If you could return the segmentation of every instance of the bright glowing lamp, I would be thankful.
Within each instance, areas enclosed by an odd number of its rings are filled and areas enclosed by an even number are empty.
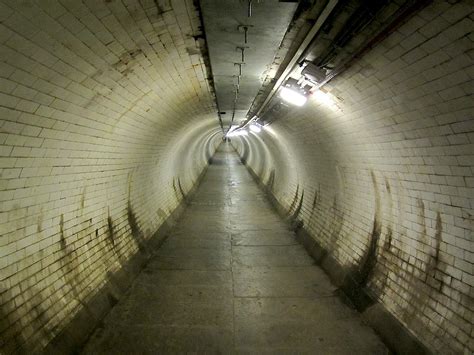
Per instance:
[[[257,124],[251,124],[249,128],[250,128],[250,130],[256,133],[257,133],[261,132],[261,127]]]
[[[302,106],[306,103],[307,99],[307,97],[300,93],[292,89],[286,87],[282,87],[281,89],[280,96],[283,100],[291,104],[298,106]]]

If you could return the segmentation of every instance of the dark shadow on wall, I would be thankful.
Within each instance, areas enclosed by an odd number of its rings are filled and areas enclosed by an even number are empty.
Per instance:
[[[183,201],[187,206],[189,203],[188,197],[187,195],[184,191],[183,187],[182,187],[180,178],[178,176],[177,178],[173,178],[173,190],[178,201]],[[211,159],[211,163],[208,164],[212,164],[212,160]]]
[[[293,201],[289,209],[288,210],[288,221],[291,226],[294,230],[298,230],[298,229],[303,227],[304,223],[303,220],[298,218],[302,209],[304,200],[304,190],[302,191],[301,196],[298,196],[299,186],[298,184],[297,187]],[[292,212],[293,208],[295,210]]]
[[[341,286],[341,290],[348,296],[360,312],[366,311],[367,307],[371,306],[376,302],[376,298],[366,287],[373,274],[378,261],[378,245],[382,230],[381,215],[381,195],[379,190],[375,173],[372,170],[370,173],[373,186],[375,202],[374,202],[375,210],[373,220],[373,225],[372,230],[368,237],[368,242],[362,258],[360,259],[359,264],[352,267],[347,271]]]
[[[122,265],[126,262],[126,256],[122,252],[120,242],[122,241],[118,238],[117,234],[113,219],[110,213],[110,209],[108,206],[107,211],[107,218],[106,231],[105,235],[111,250],[116,257],[118,262]],[[98,228],[95,231],[95,237],[97,238],[99,237]]]
[[[7,329],[7,331],[2,333],[0,337],[0,348],[2,354],[12,354],[20,351],[17,349],[22,349],[27,339],[25,339],[21,334],[22,328],[18,321],[13,320],[14,316],[15,306],[13,302],[9,302],[0,307],[0,325],[1,329]],[[42,298],[40,294],[35,292],[34,300],[28,300],[29,306],[33,313],[31,325],[40,330],[41,335],[49,339],[49,334],[43,330],[43,315],[45,311],[41,308]],[[3,290],[2,288],[1,293],[5,298],[12,299],[11,290]]]
[[[107,235],[109,240],[113,247],[114,245],[115,247],[115,234],[113,222],[111,217],[110,214],[109,214],[107,218]]]
[[[432,250],[427,256],[420,273],[417,275],[415,270],[408,275],[409,294],[415,295],[410,301],[409,307],[402,310],[402,320],[406,322],[409,327],[419,327],[423,325],[421,318],[423,314],[423,310],[428,306],[434,307],[435,303],[436,295],[442,294],[444,285],[444,277],[446,273],[447,264],[440,261],[440,246],[442,242],[442,233],[443,233],[441,212],[437,211],[434,240],[434,244],[431,248]],[[425,207],[421,199],[417,202],[420,209],[420,220],[423,224],[422,230],[423,236],[422,240],[428,240],[426,233]],[[443,322],[447,321],[443,318]]]
[[[269,177],[265,185],[265,189],[272,191],[274,186],[275,180],[275,170],[273,167],[269,175]]]
[[[132,207],[130,199],[127,201],[127,213],[131,234],[137,241],[140,252],[136,253],[127,260],[117,272],[107,272],[105,285],[90,299],[86,303],[82,303],[81,309],[74,317],[48,345],[41,352],[47,354],[79,354],[83,345],[95,329],[100,328],[102,319],[109,313],[111,309],[124,295],[131,284],[138,274],[146,265],[153,251],[159,248],[166,239],[170,230],[175,226],[178,219],[186,207],[186,203],[183,198],[180,203],[175,209],[163,222],[159,228],[150,238],[146,239],[140,227]],[[25,348],[20,338],[13,337],[10,345],[16,349],[12,352],[32,353],[33,349]],[[191,189],[186,195],[188,197],[194,194],[207,170],[206,167],[200,175]],[[114,234],[113,220],[108,217],[106,222],[109,233]],[[64,235],[60,241],[62,247],[67,248]],[[44,328],[44,323],[38,324],[38,329]],[[41,351],[36,348],[36,352]]]
[[[130,200],[128,200],[127,205],[127,216],[129,225],[130,227],[132,237],[133,236],[137,243],[138,247],[141,252],[146,252],[146,248],[145,247],[146,241],[143,233],[140,228],[136,215],[133,210],[132,205]]]
[[[244,139],[242,139],[242,143],[243,147],[242,151],[241,160],[242,164],[246,165],[248,159],[250,148],[249,143]]]

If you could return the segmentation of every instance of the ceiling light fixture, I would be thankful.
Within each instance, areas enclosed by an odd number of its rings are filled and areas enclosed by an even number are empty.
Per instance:
[[[305,65],[301,72],[302,75],[308,80],[315,84],[319,85],[325,81],[326,79],[326,70],[315,65],[314,63],[310,62],[305,62]]]
[[[260,125],[256,123],[249,125],[250,130],[255,133],[260,133],[262,129]]]
[[[299,84],[297,80],[293,78],[289,78],[281,89],[280,92],[280,98],[284,101],[290,104],[297,106],[302,106],[306,103],[308,94],[309,96],[309,90],[312,88],[309,84],[303,87]]]
[[[302,106],[306,103],[307,99],[305,96],[298,92],[293,89],[283,87],[280,93],[280,97],[285,101],[291,104],[298,106]]]

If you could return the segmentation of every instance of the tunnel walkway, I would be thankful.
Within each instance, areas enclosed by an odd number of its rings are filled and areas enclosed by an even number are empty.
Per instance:
[[[302,246],[296,242],[293,233],[275,212],[230,145],[222,144],[217,151],[201,184],[177,226],[138,277],[129,291],[106,318],[104,325],[95,332],[84,349],[84,353],[174,353],[178,352],[219,353],[270,353],[383,354],[387,352],[385,347],[370,328],[363,324],[357,312],[344,305],[334,294],[335,288],[320,268],[315,265]]]

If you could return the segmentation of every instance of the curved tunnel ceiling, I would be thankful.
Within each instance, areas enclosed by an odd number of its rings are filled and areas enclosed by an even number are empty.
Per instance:
[[[224,112],[221,116],[225,129],[233,122],[239,122],[245,118],[255,97],[260,89],[266,73],[269,69],[295,12],[297,3],[283,2],[277,0],[265,1],[203,0],[201,4],[201,8],[217,100],[219,111]]]

